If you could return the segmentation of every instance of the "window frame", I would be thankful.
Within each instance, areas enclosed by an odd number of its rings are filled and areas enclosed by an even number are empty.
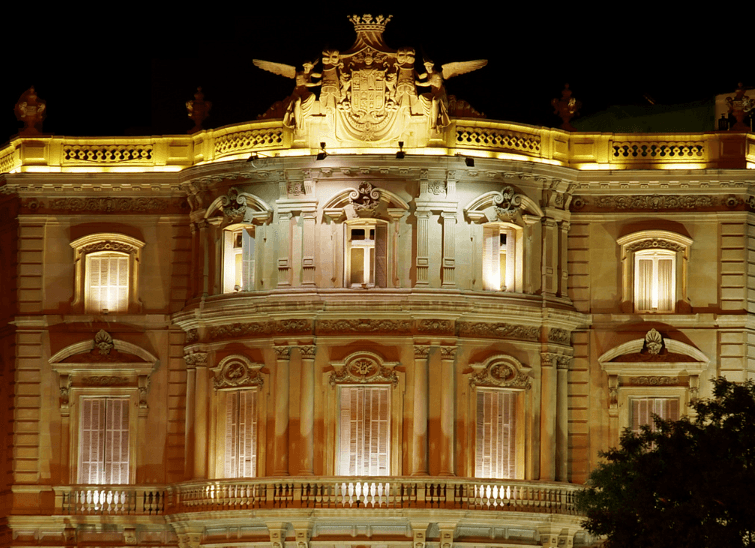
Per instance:
[[[75,313],[100,314],[118,314],[139,313],[142,305],[138,299],[139,289],[138,283],[140,278],[139,267],[141,260],[141,251],[145,243],[135,238],[123,234],[113,233],[96,233],[79,238],[70,244],[74,251],[74,297],[71,310]],[[128,257],[127,291],[126,306],[124,310],[92,310],[91,305],[90,291],[91,279],[91,258],[107,255]]]
[[[523,424],[524,410],[524,398],[520,391],[502,388],[486,387],[476,387],[473,397],[475,410],[474,445],[474,472],[473,477],[484,479],[522,479],[524,475],[524,465],[525,429]],[[480,409],[480,393],[487,393],[499,395],[509,395],[514,400],[511,404],[513,408],[513,440],[510,444],[514,449],[513,463],[508,466],[514,471],[512,476],[501,476],[485,475],[481,473],[480,441],[479,437],[480,425],[480,413],[485,411]]]
[[[96,393],[91,391],[79,394],[77,400],[75,445],[76,451],[75,472],[76,484],[83,485],[127,485],[135,483],[135,465],[134,461],[136,442],[136,422],[133,417],[137,404],[133,394],[121,393],[116,395],[111,391]],[[87,481],[82,481],[82,477],[84,464],[83,453],[85,449],[83,445],[84,411],[85,401],[103,400],[106,406],[108,401],[121,400],[125,402],[128,415],[128,482],[103,482],[91,483]],[[107,437],[107,429],[104,428],[104,439],[102,444],[103,456],[102,463],[104,469],[99,472],[103,475],[107,464],[106,456],[108,452]]]
[[[524,274],[523,269],[524,257],[523,228],[515,223],[499,221],[483,224],[482,251],[482,273],[483,289],[487,291],[495,291],[511,293],[519,293],[523,291]],[[500,244],[500,236],[505,234],[507,238],[506,251],[507,260],[505,273],[500,273],[500,257],[502,252]]]
[[[223,228],[222,237],[222,262],[221,293],[226,294],[240,292],[255,291],[257,284],[256,237],[256,228],[254,224],[248,223],[236,223]],[[242,247],[236,248],[234,244],[238,233],[242,239]],[[241,256],[241,273],[237,273],[237,256]],[[235,289],[237,279],[240,274],[241,282],[239,289]],[[244,247],[245,241],[252,247]],[[249,239],[244,237],[245,233]],[[244,284],[249,285],[247,289]]]
[[[388,287],[388,238],[389,222],[380,219],[370,218],[359,218],[345,221],[344,240],[344,287],[351,288],[371,288],[378,287],[383,288]],[[369,253],[363,253],[363,265],[369,265],[370,275],[368,279],[366,275],[367,267],[362,271],[366,273],[362,282],[352,282],[352,253],[352,249],[374,250],[374,261],[369,260]],[[374,241],[367,238],[360,241],[371,242],[373,244],[357,245],[353,244],[352,230],[364,229],[366,233],[370,230],[375,230]],[[379,248],[382,245],[383,253],[379,254]],[[372,281],[364,281],[371,278]]]
[[[689,249],[694,240],[680,234],[663,230],[645,230],[632,233],[617,239],[617,243],[621,246],[622,278],[622,309],[626,312],[658,314],[670,314],[679,312],[681,307],[689,308],[687,296],[687,280]],[[644,256],[655,256],[656,260],[662,257],[672,257],[673,262],[672,267],[671,310],[646,309],[640,307],[638,302],[640,277],[639,262]],[[651,283],[659,286],[659,280],[654,274]]]
[[[392,387],[387,384],[345,384],[338,386],[338,417],[336,442],[335,476],[374,476],[383,477],[391,475],[391,457],[392,453],[391,434],[392,430],[391,409],[391,395]],[[387,411],[385,419],[378,418],[377,422],[387,422],[387,426],[382,429],[384,440],[378,438],[378,446],[384,442],[386,447],[385,454],[385,461],[386,469],[384,474],[365,472],[351,474],[341,469],[343,461],[343,454],[344,426],[344,412],[342,407],[344,399],[344,391],[358,391],[356,390],[371,391],[385,391],[385,397],[387,401]],[[364,432],[364,424],[368,421],[368,417],[363,415],[358,418]],[[362,456],[362,460],[366,459],[357,452],[357,456]]]

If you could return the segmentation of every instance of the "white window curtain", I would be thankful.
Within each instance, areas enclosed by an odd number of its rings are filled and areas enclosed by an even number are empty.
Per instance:
[[[674,398],[649,397],[647,398],[636,398],[631,400],[631,429],[635,432],[639,432],[642,425],[649,425],[654,432],[656,429],[652,416],[657,415],[663,419],[675,421],[679,419],[679,398]]]
[[[352,476],[385,476],[390,474],[390,386],[340,386],[340,405],[338,474]]]
[[[664,312],[673,311],[675,302],[675,260],[673,254],[662,254],[657,252],[649,253],[638,252],[636,256],[635,283],[635,306],[637,311],[657,311]]]
[[[225,478],[240,478],[257,477],[257,403],[255,390],[241,390],[227,394],[226,406]]]
[[[86,484],[124,484],[129,482],[129,398],[81,398],[80,434],[79,483]]]
[[[481,478],[496,478],[503,479],[514,478],[516,474],[516,393],[503,390],[495,390],[477,389],[477,410],[475,468],[475,476]]]
[[[104,310],[111,312],[128,312],[129,266],[129,257],[117,254],[99,254],[88,256],[88,270],[89,282],[87,294],[87,300],[88,310],[92,312],[100,312]]]

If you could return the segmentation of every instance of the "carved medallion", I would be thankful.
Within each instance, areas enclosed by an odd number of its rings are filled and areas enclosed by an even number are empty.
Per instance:
[[[350,355],[344,363],[333,363],[335,370],[330,376],[330,384],[382,384],[389,383],[395,385],[398,383],[398,378],[392,367],[399,365],[395,362],[385,362],[376,354],[369,352],[362,352]]]
[[[264,366],[260,364],[253,363],[244,356],[240,355],[234,355],[224,358],[218,365],[218,367],[212,369],[214,376],[214,386],[216,390],[228,388],[254,387],[263,385],[263,380],[258,371]]]

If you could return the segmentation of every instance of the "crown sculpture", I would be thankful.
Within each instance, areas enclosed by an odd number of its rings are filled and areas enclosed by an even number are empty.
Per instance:
[[[415,49],[408,47],[393,50],[386,46],[382,35],[392,16],[349,16],[357,35],[354,45],[346,52],[330,49],[323,50],[321,59],[305,62],[298,72],[294,66],[255,59],[253,64],[262,69],[295,80],[294,92],[288,98],[273,105],[261,118],[282,119],[285,125],[294,131],[294,141],[304,146],[318,147],[321,142],[342,146],[365,146],[366,142],[378,146],[403,141],[408,146],[421,146],[433,139],[443,139],[443,131],[450,123],[450,117],[456,113],[465,117],[483,117],[466,103],[446,95],[444,83],[449,78],[479,69],[487,64],[487,60],[447,63],[438,71],[432,61],[424,60],[425,71],[420,74],[415,69]],[[420,87],[425,93],[417,93]],[[319,87],[319,98],[315,93]]]

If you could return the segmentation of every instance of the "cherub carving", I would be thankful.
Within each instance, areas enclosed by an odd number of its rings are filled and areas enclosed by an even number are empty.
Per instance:
[[[322,72],[320,100],[322,109],[334,108],[341,100],[341,95],[342,75],[339,74],[343,66],[338,50],[331,49],[327,49],[322,52]]]
[[[434,62],[425,59],[424,65],[427,71],[420,75],[415,84],[422,87],[429,87],[430,91],[420,96],[427,112],[429,112],[431,129],[438,130],[448,126],[450,122],[448,111],[448,100],[445,89],[444,82],[450,78],[456,76],[477,70],[487,65],[487,60],[479,60],[449,63],[442,65],[441,72],[434,71]]]
[[[254,65],[264,70],[295,80],[296,84],[293,93],[286,101],[286,108],[284,118],[284,125],[300,130],[303,123],[303,117],[311,108],[316,98],[309,88],[319,86],[321,82],[313,82],[311,78],[320,78],[323,74],[311,72],[316,62],[304,62],[302,71],[296,71],[294,66],[254,59]]]
[[[416,91],[415,80],[417,75],[415,69],[415,50],[412,48],[400,48],[397,52],[397,62],[398,70],[396,90],[396,101],[399,107],[406,106],[411,106],[411,101],[416,95]]]

